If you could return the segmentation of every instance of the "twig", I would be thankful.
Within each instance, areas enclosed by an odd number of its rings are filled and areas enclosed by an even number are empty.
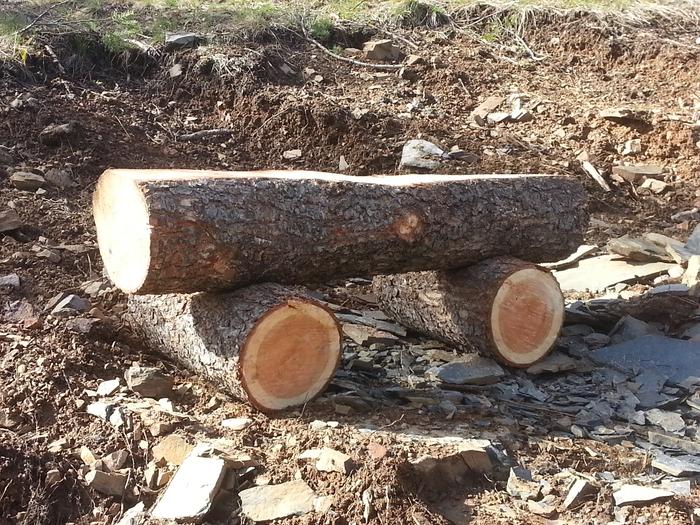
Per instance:
[[[516,33],[511,32],[515,40],[520,46],[524,48],[532,60],[537,61],[545,60],[545,56],[537,56],[527,44],[521,36]]]
[[[22,34],[30,29],[34,26],[46,15],[51,11],[60,6],[66,4],[72,0],[64,0],[52,5],[47,8],[37,16],[34,20],[24,27],[16,32],[17,35]]]
[[[180,135],[177,139],[180,141],[195,141],[206,140],[211,138],[225,136],[229,136],[233,134],[233,130],[227,129],[211,129],[207,130],[203,130],[187,134]]]
[[[386,29],[373,26],[369,26],[374,29],[382,32],[387,35],[391,36],[393,38],[402,42],[408,46],[414,49],[418,49],[420,47],[415,43],[404,37],[390,31]]]
[[[305,28],[304,33],[307,40],[323,51],[323,52],[336,59],[344,62],[363,67],[385,70],[398,70],[402,68],[402,65],[392,64],[376,64],[364,62],[341,56],[331,51],[307,34]]]

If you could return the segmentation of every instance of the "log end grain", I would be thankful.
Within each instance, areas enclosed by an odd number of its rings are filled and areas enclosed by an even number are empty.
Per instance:
[[[134,177],[130,177],[125,170],[108,170],[100,178],[93,196],[93,214],[95,222],[100,253],[109,277],[116,286],[127,293],[133,293],[140,289],[147,277],[150,263],[150,236],[149,213],[146,200]]]
[[[240,359],[240,375],[242,385],[251,403],[263,411],[273,411],[304,404],[322,392],[333,377],[341,355],[341,337],[337,322],[331,313],[324,308],[306,301],[290,299],[262,317],[252,330],[241,352]]]
[[[519,270],[513,273],[506,278],[496,294],[491,311],[491,335],[494,343],[493,348],[501,360],[515,366],[529,366],[546,356],[555,343],[563,322],[564,312],[563,297],[557,282],[551,274],[540,269],[532,267]]]

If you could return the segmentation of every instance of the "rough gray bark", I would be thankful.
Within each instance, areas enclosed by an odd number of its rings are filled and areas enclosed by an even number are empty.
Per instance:
[[[127,318],[134,332],[149,346],[162,352],[203,377],[222,387],[234,397],[247,401],[262,410],[270,410],[252,399],[240,374],[239,356],[255,327],[268,313],[292,300],[307,302],[325,308],[303,290],[270,283],[265,283],[226,293],[211,294],[205,293],[190,294],[134,295],[129,297]],[[338,328],[339,339],[343,336]]]
[[[374,276],[373,289],[383,311],[396,321],[413,330],[465,350],[474,350],[512,366],[528,366],[533,363],[514,363],[505,357],[494,340],[491,325],[491,313],[496,295],[506,279],[517,271],[530,268],[549,273],[536,265],[513,258],[505,257],[487,260],[460,270],[413,272],[403,274]],[[564,303],[562,297],[561,309],[563,318]]]
[[[575,179],[557,176],[429,176],[424,183],[418,176],[396,177],[356,177],[300,172],[269,172],[208,175],[204,172],[191,172],[174,180],[153,177],[148,170],[109,170],[102,177],[129,176],[146,199],[150,224],[150,262],[145,280],[133,293],[158,293],[208,291],[233,288],[255,282],[308,283],[338,278],[432,269],[459,268],[494,256],[511,255],[535,262],[550,261],[569,255],[580,245],[588,222],[585,191]],[[108,272],[112,273],[106,253],[111,248],[98,236]],[[110,199],[98,186],[94,201]]]

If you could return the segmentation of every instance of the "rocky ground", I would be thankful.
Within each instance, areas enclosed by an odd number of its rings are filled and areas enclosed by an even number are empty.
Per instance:
[[[382,69],[346,63],[294,33],[265,34],[242,44],[161,47],[113,56],[86,34],[78,47],[70,37],[54,36],[23,65],[11,60],[0,66],[0,410],[0,524],[141,523],[140,509],[155,509],[150,521],[183,513],[214,523],[247,523],[279,517],[290,523],[698,523],[700,454],[696,311],[697,251],[693,231],[700,218],[700,80],[700,31],[689,22],[660,18],[636,27],[584,15],[560,17],[542,12],[509,41],[486,39],[483,16],[438,28],[396,28],[386,55],[363,56],[353,49],[385,32],[339,31],[322,44],[343,57],[402,68]],[[140,344],[123,320],[125,298],[104,279],[89,206],[96,178],[109,166],[237,169],[302,168],[362,175],[399,173],[400,168],[469,173],[563,173],[579,178],[591,194],[587,261],[557,270],[561,281],[569,283],[567,321],[553,356],[530,370],[509,370],[409,332],[381,315],[365,277],[316,287],[348,327],[343,363],[327,393],[302,409],[267,418]],[[612,278],[606,244],[626,234],[633,238],[608,245],[623,261]],[[202,138],[191,133],[212,129],[226,131]],[[425,140],[417,157],[408,140]]]

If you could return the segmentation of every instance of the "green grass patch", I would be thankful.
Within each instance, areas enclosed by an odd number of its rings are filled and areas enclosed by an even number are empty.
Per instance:
[[[84,30],[98,33],[108,50],[118,53],[134,47],[131,41],[155,44],[163,42],[167,33],[189,31],[208,36],[215,43],[227,42],[275,27],[284,27],[299,31],[304,26],[315,39],[331,44],[337,27],[351,23],[359,27],[439,27],[452,22],[458,25],[468,19],[470,7],[487,4],[498,8],[481,21],[484,41],[498,41],[508,34],[508,16],[540,9],[585,10],[614,15],[610,20],[643,19],[645,13],[663,12],[667,16],[672,10],[682,14],[690,13],[697,0],[680,0],[671,4],[658,0],[498,0],[482,2],[475,0],[164,0],[73,0],[65,4],[57,4],[56,0],[26,0],[21,4],[14,4],[0,13],[0,41],[16,46],[30,46],[36,33],[68,33]],[[41,19],[28,32],[17,33],[43,13]]]

